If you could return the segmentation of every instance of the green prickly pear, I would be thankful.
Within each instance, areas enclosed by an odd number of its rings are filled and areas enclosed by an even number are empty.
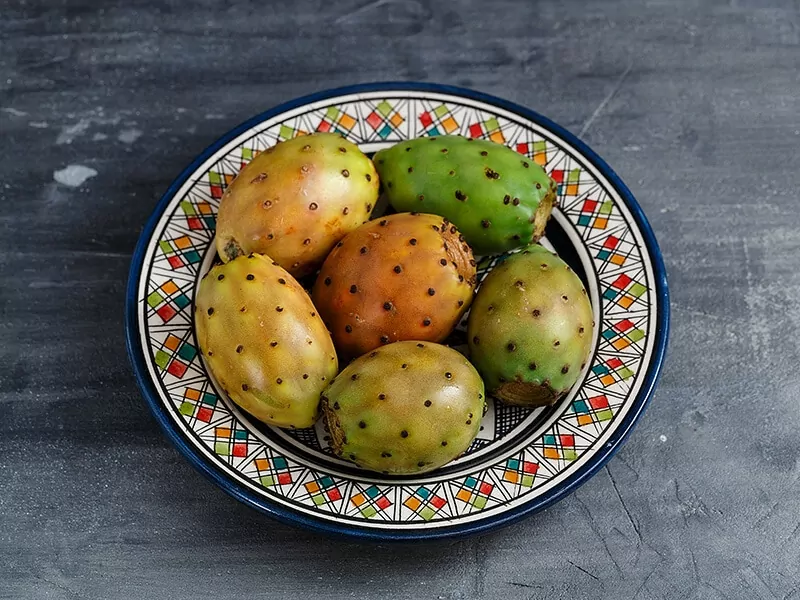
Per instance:
[[[481,285],[469,315],[467,332],[471,360],[483,377],[489,393],[508,403],[527,406],[551,405],[574,385],[585,365],[592,345],[594,324],[591,304],[581,281],[565,262],[542,246],[534,245],[511,256],[492,270]]]
[[[322,262],[332,247],[346,234],[367,220],[377,200],[379,179],[372,163],[357,147],[337,134],[317,133],[282,142],[257,155],[239,174],[227,189],[221,201],[217,218],[216,243],[218,252],[223,261],[254,252],[266,254],[296,277],[301,277],[314,271]]]
[[[335,454],[373,471],[395,474],[411,474],[422,473],[439,468],[462,454],[478,434],[485,405],[483,382],[474,368],[463,355],[445,346],[429,342],[404,341],[386,345],[355,360],[339,374],[322,395],[322,408],[331,437],[331,447]]]
[[[260,420],[279,427],[302,428],[312,426],[318,417],[319,395],[338,371],[338,361],[331,338],[306,292],[290,274],[266,256],[255,254],[240,257],[211,269],[200,283],[195,300],[195,323],[198,342],[207,364],[222,387],[234,402]]]
[[[557,185],[539,165],[508,147],[493,142],[452,135],[424,138],[401,142],[376,154],[374,160],[390,204],[398,211],[417,211],[438,214],[448,218],[457,226],[477,255],[497,254],[537,241],[542,235],[556,198]]]
[[[471,250],[453,224],[439,216],[413,213],[400,213],[366,223],[346,236],[328,256],[316,280],[312,297],[332,335],[337,348],[343,357],[357,357],[381,345],[402,340],[425,340],[440,342],[449,335],[471,303],[476,276],[476,266]]]

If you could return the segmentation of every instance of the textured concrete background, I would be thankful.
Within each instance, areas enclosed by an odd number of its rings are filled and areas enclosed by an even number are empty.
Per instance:
[[[220,598],[645,599],[800,599],[800,213],[800,4],[797,0],[528,2],[357,0],[242,3],[138,0],[0,1],[0,598],[117,599]],[[671,280],[673,321],[670,355],[654,401],[628,443],[600,474],[563,502],[509,530],[460,542],[377,547],[334,541],[272,522],[239,504],[208,483],[167,443],[134,385],[123,342],[123,291],[132,250],[144,222],[173,177],[213,139],[255,113],[302,94],[352,82],[410,79],[467,85],[532,107],[582,135],[622,176],[642,204],[662,245]]]

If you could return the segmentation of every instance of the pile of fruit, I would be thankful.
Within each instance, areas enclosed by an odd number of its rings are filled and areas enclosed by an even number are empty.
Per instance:
[[[221,262],[211,269],[200,284],[195,301],[196,334],[205,359],[221,387],[236,404],[265,423],[286,428],[310,428],[322,413],[336,454],[366,469],[393,474],[423,473],[440,467],[465,452],[478,433],[487,393],[504,402],[530,407],[554,403],[574,385],[589,353],[593,326],[591,305],[581,281],[560,258],[536,243],[543,233],[556,198],[556,185],[540,166],[503,145],[453,135],[407,140],[377,153],[372,160],[338,134],[319,133],[283,142],[257,155],[228,187],[219,207],[216,243]],[[519,248],[490,272],[476,293],[476,256],[497,254]],[[467,330],[469,357],[443,344],[470,307]],[[381,194],[398,213],[370,220]]]

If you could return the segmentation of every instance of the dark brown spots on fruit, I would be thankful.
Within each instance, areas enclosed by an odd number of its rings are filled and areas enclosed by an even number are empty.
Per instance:
[[[256,183],[257,183],[264,180],[268,178],[267,174],[262,172],[255,177],[250,181],[251,184]]]
[[[350,170],[344,169],[341,172],[342,176],[346,178],[348,178],[350,174],[349,171]]]
[[[488,152],[486,151],[482,151],[481,150],[480,155],[486,157],[484,156],[488,156]]]
[[[489,228],[491,225],[490,221],[488,220],[482,220],[481,224],[483,228]]]
[[[408,364],[407,363],[403,363],[401,366],[401,369],[405,369],[408,368]]]
[[[279,284],[284,285],[286,284],[286,280],[283,278],[279,278],[278,281]]]
[[[308,379],[309,377],[308,373],[304,373],[302,377],[304,379]]]
[[[396,273],[398,274],[402,272],[402,268],[400,265],[396,265],[393,269],[394,273]]]
[[[503,203],[506,205],[510,204],[511,198],[509,195],[505,195],[503,199]]]
[[[303,240],[303,245],[309,245],[311,241],[310,238],[307,238]]]
[[[244,391],[248,391],[249,387],[246,383],[244,383],[241,385],[241,389]]]
[[[339,405],[338,401],[335,401],[333,405],[333,409],[336,410],[340,410],[340,403]]]
[[[509,342],[506,347],[509,352],[514,352],[516,349],[516,344],[513,342]]]
[[[463,299],[459,299],[457,303],[458,307],[462,307],[464,305],[464,301]]]
[[[411,147],[406,147],[405,150],[407,152],[411,151]]]
[[[532,312],[532,316],[535,318],[537,318],[541,315],[541,311],[538,309],[534,309]]]
[[[378,352],[376,351],[374,351],[369,354],[370,359],[371,358],[373,358],[378,355]]]
[[[427,400],[424,402],[424,406],[426,407],[430,407],[432,404],[431,400]]]
[[[490,304],[487,308],[487,312],[492,312],[494,310],[494,306]]]
[[[332,277],[326,277],[324,280],[324,285],[329,286],[330,286],[332,281],[331,278]]]
[[[418,200],[420,201],[424,201],[424,196],[423,194],[419,194],[418,196]]]
[[[441,443],[441,447],[442,445],[443,447],[447,446],[448,442],[446,441],[442,441]]]
[[[350,453],[349,456],[350,460],[353,461],[356,459],[356,455],[352,453]]]
[[[512,199],[512,203],[514,206],[518,206],[520,203],[520,201],[518,197],[516,197]]]
[[[442,147],[441,152],[445,154],[448,153],[448,149],[447,148],[443,148]]]
[[[454,170],[450,170],[449,173],[450,176],[454,176],[455,175],[455,171]]]
[[[313,202],[309,204],[309,209],[313,211],[313,210],[317,210],[318,206],[318,204],[314,202]]]
[[[460,201],[466,201],[467,197],[461,190],[456,190],[455,193],[455,198]]]
[[[388,311],[392,310],[393,306],[391,302],[388,301],[383,304],[383,309],[387,311]]]
[[[303,146],[302,151],[303,151],[307,152],[311,150],[311,146],[308,144],[307,144]]]
[[[219,274],[217,279],[220,281],[224,280],[225,277],[224,274]]]
[[[379,220],[379,225],[382,226],[386,226],[388,220],[384,219],[380,221]]]
[[[464,279],[463,275],[459,275],[459,282],[463,282],[464,280]],[[457,264],[456,266],[454,262],[453,265],[457,267]]]
[[[564,295],[561,296],[562,301],[567,302],[568,300],[568,296]]]
[[[214,311],[214,309],[213,307],[209,307],[207,310],[207,314],[210,316],[213,315]]]
[[[365,246],[360,248],[360,254],[366,254],[368,251],[367,246],[366,248]]]
[[[529,163],[526,161],[522,161],[522,164],[524,168],[529,168]]]
[[[243,349],[243,345],[238,345],[236,348],[236,352],[238,353],[242,353]]]
[[[359,428],[363,429],[366,428],[367,425],[366,425],[365,421],[360,421],[359,424]]]
[[[413,246],[417,244],[417,240],[416,238],[412,238],[409,240],[409,244]]]
[[[338,147],[340,148],[338,149],[340,153],[346,153],[346,148],[342,147]]]
[[[447,260],[443,258],[444,259],[440,259],[440,261],[439,261],[442,266],[446,266],[447,264]]]
[[[417,347],[422,348],[424,348],[424,344],[420,343],[417,343]]]
[[[553,343],[553,346],[556,347],[560,346],[560,342],[559,340],[555,340]]]
[[[428,288],[428,295],[430,296],[434,296],[436,292],[434,288],[430,287],[432,288]]]
[[[488,179],[498,180],[500,176],[499,173],[495,171],[488,167],[486,167],[485,170],[485,174]]]
[[[386,399],[386,395],[385,393],[381,393],[378,395],[378,399],[382,400]]]
[[[342,214],[346,216],[347,215],[349,214],[349,207],[344,207],[342,211]]]
[[[450,372],[445,372],[445,377],[448,379],[452,379],[452,373]]]
[[[434,231],[439,232],[440,230],[440,229],[437,225],[433,225],[431,226]]]
[[[209,350],[207,354],[209,356],[213,356],[213,352]]]
[[[564,365],[561,369],[561,373],[564,374],[568,373],[569,369],[569,365]]]
[[[541,189],[541,184],[537,182],[535,185],[536,189]]]
[[[512,239],[516,241],[519,241],[521,238],[519,234],[515,234],[511,236]],[[527,251],[524,253],[528,254],[529,252]]]
[[[246,277],[247,280],[249,281],[253,281],[255,278],[253,274],[248,274]]]
[[[365,178],[367,182],[370,182],[371,180],[371,175],[369,174],[365,174]]]
[[[472,420],[470,419],[468,419],[465,424],[467,425],[471,425],[472,424]]]
[[[586,365],[586,364],[587,363],[583,362],[580,367],[580,369],[584,369]]]
[[[524,286],[524,282],[522,280],[518,280],[515,282],[515,286],[518,287],[522,287]]]
[[[301,168],[301,172],[303,173],[307,173],[309,170],[309,166],[307,165],[302,165]]]
[[[579,335],[583,335],[585,331],[585,328],[582,326],[580,326],[578,330]]]
[[[480,341],[480,340],[479,336],[474,336],[472,341],[474,345],[479,345]]]
[[[546,263],[541,263],[540,267],[542,271],[543,270],[547,270],[548,268],[548,264]]]
[[[356,294],[358,291],[358,287],[354,284],[350,286],[349,291],[352,294]]]
[[[533,371],[536,370],[537,366],[535,362],[531,362],[528,366],[529,370]]]
[[[347,333],[351,333],[352,331],[352,326],[348,324],[345,327],[345,332]]]
[[[431,319],[427,317],[426,318],[422,320],[424,321],[422,323],[424,327],[430,326],[431,322]]]
[[[381,456],[384,458],[389,458],[393,455],[390,453],[385,451],[381,453]]]
[[[277,378],[276,381],[277,384],[279,385],[283,383],[283,380],[281,378]]]
[[[400,436],[403,438],[407,438],[409,434],[408,433],[406,430],[402,430],[400,433]]]
[[[501,383],[505,383],[507,381],[505,377],[499,375],[498,380]]]
[[[388,343],[389,343],[390,339],[388,335],[382,335],[380,338],[380,342],[385,344]]]
[[[407,171],[408,173],[412,173],[413,171],[413,167],[409,166],[411,167],[408,167]]]
[[[368,203],[366,206],[366,211],[370,213],[373,207],[371,203]]]
[[[387,187],[391,189],[393,186],[392,182],[390,181],[388,182],[387,183]]]
[[[358,375],[357,373],[353,373],[355,374],[351,375],[351,380],[355,381],[356,380],[357,380],[359,376]]]
[[[587,293],[584,287],[583,289],[582,287],[581,292],[583,295],[587,295]]]
[[[592,324],[593,329],[594,328],[596,324],[594,320],[593,319],[591,326]]]

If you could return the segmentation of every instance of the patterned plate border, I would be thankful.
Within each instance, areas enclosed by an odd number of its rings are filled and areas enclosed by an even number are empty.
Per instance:
[[[328,532],[381,540],[454,537],[509,524],[562,498],[597,472],[620,446],[648,403],[663,363],[668,336],[669,308],[666,273],[654,235],[637,201],[609,166],[575,136],[530,109],[472,90],[432,84],[391,82],[346,87],[299,98],[251,119],[210,146],[169,187],[146,225],[133,256],[126,300],[126,329],[128,350],[139,386],[165,433],[198,469],[234,497],[281,520]],[[613,267],[598,276],[604,311],[599,345],[581,388],[544,433],[525,440],[494,463],[481,465],[475,472],[399,481],[376,480],[337,473],[327,465],[311,465],[282,446],[273,448],[248,428],[233,406],[218,401],[209,385],[192,387],[181,380],[191,367],[198,373],[195,381],[206,379],[192,340],[190,320],[186,335],[173,336],[168,322],[190,307],[195,277],[164,279],[164,268],[153,270],[156,254],[174,270],[202,261],[172,242],[190,243],[193,230],[213,229],[213,208],[225,183],[259,145],[295,135],[302,130],[339,130],[370,150],[410,135],[458,133],[509,143],[559,176],[563,223],[572,222],[596,264],[622,266],[629,257],[639,255],[639,277],[629,277],[627,269]],[[163,236],[180,208],[182,221],[176,227],[181,236]],[[414,106],[414,115],[399,107],[405,99]],[[470,119],[458,122],[461,108]],[[196,418],[202,409],[209,421]]]

